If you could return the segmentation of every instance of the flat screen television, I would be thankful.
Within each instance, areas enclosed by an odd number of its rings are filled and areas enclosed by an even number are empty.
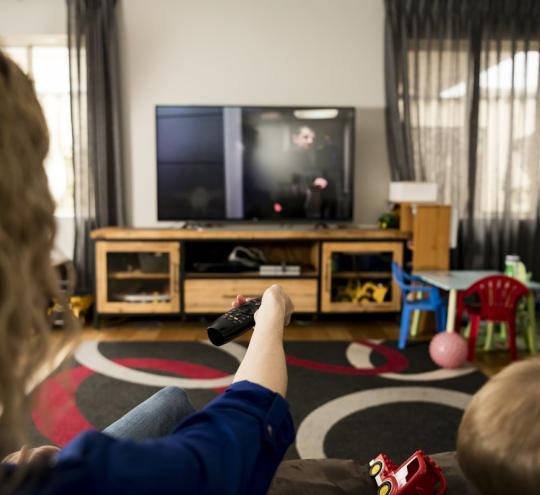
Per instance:
[[[158,220],[227,221],[298,221],[339,222],[352,220],[353,210],[354,128],[355,109],[347,107],[323,107],[171,106],[156,106]]]

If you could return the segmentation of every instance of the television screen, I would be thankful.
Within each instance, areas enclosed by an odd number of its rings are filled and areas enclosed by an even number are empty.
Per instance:
[[[353,211],[354,108],[255,107],[189,106],[157,106],[156,111],[157,145],[158,220],[247,220],[278,221],[287,220],[342,221],[351,220]]]

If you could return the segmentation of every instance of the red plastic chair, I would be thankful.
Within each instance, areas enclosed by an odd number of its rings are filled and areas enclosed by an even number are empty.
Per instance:
[[[518,303],[521,298],[529,293],[529,289],[522,283],[516,279],[501,275],[497,275],[484,278],[476,282],[460,294],[463,308],[470,318],[471,328],[468,345],[468,360],[472,361],[475,356],[476,341],[481,319],[497,323],[506,323],[508,330],[509,347],[512,361],[517,358],[516,341],[516,312]],[[466,297],[477,296],[479,302],[473,304],[466,302]]]

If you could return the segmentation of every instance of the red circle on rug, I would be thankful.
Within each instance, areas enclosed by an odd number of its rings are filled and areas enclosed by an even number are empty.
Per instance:
[[[409,367],[409,360],[401,353],[388,347],[364,340],[359,340],[355,343],[369,347],[374,351],[382,355],[387,358],[387,362],[381,366],[370,368],[356,368],[349,366],[337,365],[309,360],[288,355],[287,354],[286,359],[288,364],[314,370],[321,372],[345,375],[373,375],[399,372]]]
[[[80,385],[88,378],[96,373],[92,370],[83,366],[79,366],[60,372],[46,379],[39,387],[33,406],[31,416],[38,431],[56,445],[62,447],[70,441],[81,432],[95,428],[83,415],[76,404],[75,395]],[[221,378],[229,374],[219,370],[205,366],[182,361],[161,359],[143,358],[124,358],[111,360],[117,364],[131,368],[140,369],[149,369],[166,372],[179,376],[188,378],[205,379]],[[223,388],[215,389],[218,393],[223,392]]]

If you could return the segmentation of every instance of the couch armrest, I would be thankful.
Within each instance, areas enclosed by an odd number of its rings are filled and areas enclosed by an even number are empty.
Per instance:
[[[267,495],[352,495],[376,493],[376,487],[374,482],[368,474],[368,463],[350,460],[334,459],[326,459],[316,460],[296,460],[284,461],[279,467]],[[457,462],[455,452],[429,455],[441,468],[448,485],[447,495],[480,495],[465,478]]]

